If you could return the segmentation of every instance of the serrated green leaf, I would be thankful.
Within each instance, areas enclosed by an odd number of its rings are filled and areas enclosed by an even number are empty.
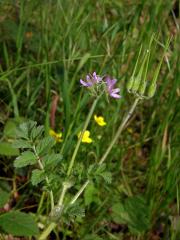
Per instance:
[[[105,181],[109,184],[112,182],[112,176],[111,172],[103,172],[99,175],[101,175]]]
[[[46,137],[39,141],[39,142],[36,149],[38,155],[42,155],[50,150],[55,144],[56,143],[54,138],[50,136]]]
[[[39,127],[34,127],[32,130],[30,135],[32,139],[36,139],[37,137],[41,137],[42,134],[44,130],[44,126],[37,126]]]
[[[95,188],[93,183],[89,184],[86,188],[84,192],[84,196],[85,206],[88,206],[94,201],[96,197],[97,189]]]
[[[19,139],[20,140],[15,140],[12,145],[14,148],[23,148],[21,149],[26,148],[32,148],[32,147],[31,143],[27,140]]]
[[[14,138],[16,135],[16,124],[14,119],[9,119],[6,123],[4,128],[3,135],[8,138]]]
[[[0,155],[9,156],[15,156],[19,155],[19,150],[14,148],[12,145],[12,143],[6,142],[0,142]]]
[[[19,211],[13,211],[0,215],[0,225],[4,231],[10,234],[17,236],[34,236],[38,234],[38,229],[37,225],[34,220],[32,216],[29,214],[24,213]]]
[[[36,156],[34,155],[35,154],[29,151],[25,151],[27,152],[23,152],[19,157],[18,156],[14,162],[14,166],[17,168],[24,167],[28,165],[32,165],[36,163],[37,161]]]
[[[53,166],[54,168],[58,163],[59,165],[59,163],[62,159],[63,158],[61,154],[56,154],[52,153],[54,154],[48,154],[48,155],[43,157],[43,161],[45,165],[45,167],[49,165]]]
[[[106,168],[106,164],[104,163],[100,165],[99,165],[97,169],[96,170],[96,174],[99,175],[103,172],[104,172]]]
[[[85,215],[85,209],[77,203],[77,204],[70,205],[68,208],[67,212],[70,217],[84,217]]]
[[[45,179],[45,175],[44,171],[37,169],[32,171],[31,181],[34,186],[35,186],[41,182]]]
[[[11,194],[5,191],[0,188],[0,208],[2,208],[8,201],[10,195]]]
[[[30,135],[30,133],[34,127],[35,127],[37,123],[33,121],[29,121],[21,124],[20,125],[17,129],[16,132],[17,137],[20,138],[29,139]]]

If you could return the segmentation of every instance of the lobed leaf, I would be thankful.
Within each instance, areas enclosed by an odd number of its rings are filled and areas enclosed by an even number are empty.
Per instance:
[[[23,152],[19,157],[18,156],[14,162],[14,166],[17,168],[24,167],[28,165],[32,165],[36,163],[37,161],[37,159],[35,155],[33,155],[35,154],[29,151],[25,151],[27,152]]]
[[[32,171],[32,174],[31,179],[32,185],[36,186],[37,185],[45,179],[45,174],[43,170],[36,169]]]
[[[44,157],[43,156],[43,161],[45,165],[45,167],[50,165],[55,167],[58,163],[59,165],[59,163],[62,159],[63,158],[61,154],[57,154],[53,153],[54,154],[49,154]]]
[[[41,156],[42,155],[49,151],[55,144],[56,143],[54,138],[50,136],[46,137],[39,141],[39,143],[38,143],[36,148],[37,154]]]

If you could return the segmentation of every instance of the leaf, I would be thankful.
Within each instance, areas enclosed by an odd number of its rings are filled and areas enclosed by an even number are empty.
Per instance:
[[[14,119],[9,119],[6,123],[4,128],[3,135],[8,138],[14,138],[16,135],[16,124]]]
[[[35,154],[29,151],[25,151],[27,152],[23,152],[19,157],[18,156],[14,162],[14,166],[17,168],[24,167],[28,165],[32,165],[36,163],[37,161],[37,159],[35,155],[33,155]]]
[[[15,140],[12,145],[14,148],[23,148],[21,149],[26,148],[32,148],[32,146],[30,142],[26,140],[18,139],[20,140]]]
[[[9,193],[5,191],[0,188],[0,208],[1,208],[7,203],[9,199],[10,193]]]
[[[72,217],[84,217],[85,215],[85,209],[82,207],[77,203],[74,204],[69,206],[67,210],[66,210],[69,216]]]
[[[50,136],[46,137],[39,141],[39,142],[36,149],[38,155],[42,155],[50,150],[55,144],[56,143],[54,138]]]
[[[128,198],[125,203],[125,206],[126,210],[129,214],[131,221],[131,222],[129,225],[129,227],[132,233],[137,234],[141,233],[145,231],[149,228],[149,216],[148,207],[146,203],[144,198],[141,196],[133,196],[135,197]]]
[[[29,121],[21,124],[20,125],[17,129],[16,132],[17,137],[20,138],[29,139],[30,135],[30,133],[34,127],[35,127],[37,123],[33,121]]]
[[[36,138],[41,136],[44,130],[44,126],[37,126],[39,127],[34,127],[32,130],[30,135],[32,139],[36,139]]]
[[[92,183],[88,185],[84,192],[84,194],[85,206],[89,206],[96,198],[97,189],[95,188],[93,183]]]
[[[52,153],[54,154],[48,154],[47,156],[43,157],[43,161],[45,165],[45,167],[49,165],[51,165],[55,167],[62,159],[63,158],[61,154],[56,154]]]
[[[38,184],[45,179],[45,174],[43,170],[35,169],[37,170],[33,170],[32,173],[31,179],[32,185],[36,186]]]
[[[0,155],[9,156],[15,156],[19,155],[19,150],[14,148],[13,147],[12,143],[6,142],[0,142]]]
[[[112,182],[112,176],[111,172],[103,172],[99,175],[101,175],[105,181],[109,184]]]
[[[130,218],[128,213],[125,208],[123,203],[121,202],[117,203],[112,206],[112,217],[114,222],[120,224],[128,224],[126,223],[130,222]]]
[[[149,210],[144,198],[141,196],[135,196],[127,198],[124,202],[120,202],[112,206],[112,215],[113,219],[116,223],[123,224],[127,224],[130,230],[133,234],[139,234],[144,232],[148,230],[149,226]]]
[[[10,211],[10,212],[0,215],[0,225],[4,231],[10,234],[17,236],[34,236],[38,234],[38,229],[37,225],[34,220],[32,216],[29,214],[24,213],[19,211]]]

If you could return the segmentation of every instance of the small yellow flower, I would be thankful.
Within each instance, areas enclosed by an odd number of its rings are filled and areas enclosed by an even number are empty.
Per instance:
[[[106,124],[106,122],[105,122],[103,117],[101,116],[98,117],[97,115],[94,115],[94,119],[99,126],[105,126]]]
[[[90,131],[86,130],[83,135],[82,138],[82,142],[87,143],[92,143],[93,140],[90,138]],[[82,132],[81,132],[78,134],[78,138],[80,138]]]
[[[53,137],[54,139],[55,137],[56,142],[62,142],[63,141],[62,137],[62,133],[57,133],[52,129],[49,130],[49,135]]]

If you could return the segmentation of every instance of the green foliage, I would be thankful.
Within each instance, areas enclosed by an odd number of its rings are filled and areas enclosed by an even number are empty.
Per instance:
[[[26,166],[35,164],[37,162],[37,158],[34,153],[29,151],[27,151],[23,152],[19,157],[18,156],[14,162],[14,166],[17,168],[25,167]]]
[[[32,216],[29,214],[24,213],[19,211],[10,211],[10,212],[0,215],[0,225],[5,232],[17,236],[34,236],[38,234],[38,229],[37,225],[34,220]]]
[[[85,215],[85,210],[83,206],[81,206],[77,201],[76,203],[68,206],[65,211],[65,214],[67,214],[68,218],[72,220],[76,217],[84,217]]]
[[[31,181],[34,186],[36,186],[37,185],[45,179],[45,175],[44,171],[37,169],[36,169],[32,171]]]
[[[84,192],[84,196],[85,206],[89,206],[93,201],[96,201],[97,197],[98,190],[96,189],[93,183],[89,184],[87,188],[86,188]]]
[[[127,224],[131,232],[135,234],[139,234],[144,232],[148,230],[149,226],[149,209],[147,204],[145,200],[142,196],[136,196],[132,197],[126,198],[124,202],[119,202],[117,203],[112,206],[112,217],[114,222],[121,224]]]
[[[103,178],[105,182],[110,184],[112,180],[112,176],[111,172],[107,171],[106,168],[106,164],[104,163],[100,165],[98,164],[93,164],[89,166],[88,171],[88,176],[90,179],[94,179],[98,180],[100,176],[102,178]]]
[[[43,157],[43,161],[45,165],[45,168],[52,167],[52,166],[55,167],[60,163],[63,157],[61,154],[58,154],[52,153],[50,154],[49,154]]]
[[[49,136],[46,137],[42,139],[38,142],[36,150],[38,155],[41,156],[48,152],[55,144],[55,139],[53,137]]]
[[[19,139],[17,141],[16,139],[13,143],[13,147],[16,148],[22,148],[23,149],[28,148],[32,148],[32,143],[27,140]]]
[[[0,155],[9,156],[15,156],[19,155],[19,150],[14,148],[13,149],[12,143],[6,142],[0,142]]]
[[[0,2],[0,36],[1,65],[0,78],[1,83],[0,92],[0,121],[1,125],[0,138],[0,158],[1,179],[7,183],[10,192],[16,188],[20,197],[14,200],[14,190],[12,196],[13,208],[26,208],[30,211],[36,211],[35,207],[31,208],[31,200],[37,205],[39,222],[44,224],[44,214],[49,213],[50,199],[46,194],[40,195],[42,189],[53,190],[55,201],[58,201],[60,187],[66,179],[66,174],[71,154],[77,141],[76,135],[88,113],[92,100],[88,96],[84,96],[84,89],[79,86],[79,79],[94,71],[104,76],[107,74],[117,78],[117,85],[121,90],[122,98],[118,101],[109,101],[108,107],[103,98],[98,103],[96,114],[104,115],[107,125],[103,128],[96,126],[92,118],[89,128],[93,140],[92,144],[81,144],[73,171],[74,186],[68,190],[64,200],[67,205],[78,189],[82,182],[88,178],[95,186],[85,190],[84,201],[87,213],[85,219],[76,218],[77,222],[65,225],[62,217],[59,222],[61,227],[56,229],[56,233],[66,238],[76,239],[94,238],[111,239],[125,239],[134,238],[133,234],[139,234],[138,238],[145,239],[157,237],[160,228],[163,238],[175,239],[176,231],[172,224],[166,224],[170,217],[174,218],[179,214],[180,184],[179,169],[180,116],[179,89],[179,29],[178,25],[179,9],[178,1],[144,1],[96,1],[86,0],[80,5],[78,1],[17,1],[5,0]],[[121,137],[113,147],[113,151],[109,155],[107,168],[99,170],[98,161],[114,135],[123,116],[134,99],[125,92],[125,84],[131,93],[135,79],[142,82],[135,87],[139,95],[154,95],[153,99],[139,102],[136,112],[129,124],[128,131],[124,131]],[[25,168],[14,170],[12,163],[15,156],[19,156],[19,152],[30,151],[36,155],[34,151],[46,135],[50,126],[57,131],[63,130],[63,142],[46,149],[37,157],[35,164]],[[147,225],[143,221],[141,230],[137,225],[137,215],[136,208],[140,208],[138,204],[128,203],[129,196],[143,194],[147,197],[150,210],[147,219]],[[147,86],[142,78],[137,78],[143,59],[143,53],[149,46],[149,41],[154,34],[159,33],[154,42],[158,46],[151,48],[148,64],[148,72],[146,76]],[[116,214],[117,225],[109,222],[108,199],[113,206],[117,198],[125,199],[119,207],[124,221]],[[35,188],[27,182],[33,168],[36,183],[41,180],[41,174],[49,177],[49,184],[44,180],[40,186]],[[16,123],[14,116],[24,116],[24,119],[31,119],[45,126],[37,126],[36,122],[24,123],[14,132]],[[120,222],[128,225],[130,230],[119,229]],[[166,40],[173,35],[170,47],[166,49]],[[42,164],[44,171],[38,166],[38,157]],[[54,100],[55,94],[59,99],[55,107]],[[80,227],[86,234],[80,237]],[[53,116],[52,105],[55,111]],[[53,156],[60,153],[59,157]],[[134,217],[131,212],[136,213]],[[141,226],[141,215],[139,221]]]
[[[4,190],[0,188],[0,208],[1,208],[8,202],[10,194],[9,192],[5,191]]]

